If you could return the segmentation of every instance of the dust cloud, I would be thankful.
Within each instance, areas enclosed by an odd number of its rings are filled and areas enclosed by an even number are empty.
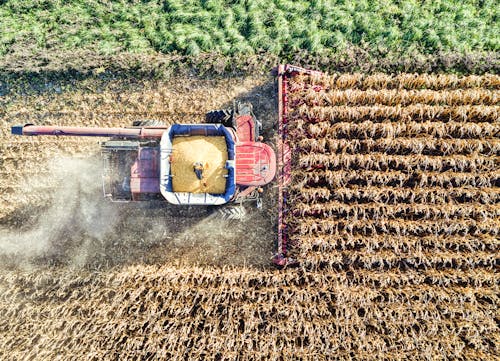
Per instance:
[[[247,216],[243,221],[228,221],[213,216],[214,209],[202,207],[187,208],[169,205],[165,202],[151,204],[147,202],[115,203],[105,200],[102,193],[101,162],[99,157],[82,158],[59,158],[50,162],[49,171],[50,179],[28,179],[22,187],[23,192],[43,192],[44,206],[28,208],[10,217],[17,217],[14,227],[0,223],[0,265],[10,268],[32,268],[43,266],[63,266],[75,268],[104,269],[120,265],[139,264],[251,265],[259,266],[268,265],[274,246],[273,218],[266,209],[259,211],[251,204],[246,204]]]
[[[118,219],[117,210],[103,200],[100,185],[100,162],[97,157],[83,159],[75,158],[58,158],[50,162],[49,169],[50,178],[49,183],[50,187],[40,187],[40,184],[47,184],[48,179],[27,179],[22,186],[23,193],[36,192],[49,192],[47,203],[40,207],[33,207],[31,213],[29,208],[23,212],[25,219],[21,216],[17,223],[36,217],[36,222],[25,229],[0,228],[0,256],[8,263],[25,262],[39,257],[54,256],[66,252],[68,246],[73,246],[73,254],[68,254],[78,264],[89,245],[90,241],[101,241],[113,230]],[[80,242],[75,242],[76,238],[80,238]]]

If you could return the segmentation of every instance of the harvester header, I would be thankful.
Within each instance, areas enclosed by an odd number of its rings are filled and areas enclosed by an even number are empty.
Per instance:
[[[277,251],[273,259],[273,263],[280,267],[296,264],[296,260],[292,259],[288,254],[289,242],[289,231],[287,225],[289,192],[288,187],[291,181],[292,158],[289,135],[289,121],[287,112],[288,108],[288,102],[289,80],[298,74],[319,75],[323,73],[311,70],[287,64],[288,65],[279,65],[274,71],[278,78],[278,158],[278,174],[277,178],[278,186],[278,230]]]

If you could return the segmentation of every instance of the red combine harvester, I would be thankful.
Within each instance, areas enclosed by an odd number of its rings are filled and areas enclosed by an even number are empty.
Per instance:
[[[175,124],[169,127],[160,125],[155,121],[140,121],[127,128],[98,128],[24,125],[11,127],[12,134],[31,136],[42,135],[111,137],[106,141],[101,143],[102,156],[104,163],[103,182],[104,196],[113,201],[144,201],[163,200],[176,205],[219,205],[253,199],[260,206],[261,187],[271,182],[276,174],[276,157],[272,148],[261,142],[262,138],[259,134],[262,126],[253,113],[251,104],[236,104],[234,110],[218,110],[207,113],[205,124]],[[194,184],[194,190],[188,191],[175,182],[177,176]],[[176,152],[175,143],[178,139],[192,141]],[[216,147],[211,144],[217,139],[222,141],[222,146]],[[216,193],[211,183],[223,184]],[[178,174],[173,174],[176,167]]]

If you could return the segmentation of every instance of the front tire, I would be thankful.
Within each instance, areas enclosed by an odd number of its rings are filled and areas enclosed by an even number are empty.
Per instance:
[[[247,215],[246,209],[240,205],[228,205],[224,206],[220,206],[213,210],[212,215],[211,213],[210,218],[215,218],[224,220],[229,221],[241,221],[245,219]]]
[[[227,109],[224,109],[220,110],[213,110],[206,113],[205,120],[206,123],[215,124],[221,124],[227,127],[233,127],[233,115],[232,110]]]

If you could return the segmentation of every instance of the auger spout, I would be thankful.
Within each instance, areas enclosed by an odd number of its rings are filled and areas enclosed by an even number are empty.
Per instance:
[[[74,127],[66,126],[38,126],[30,124],[24,125],[11,126],[11,133],[14,135],[35,136],[39,135],[60,136],[82,136],[105,137],[118,137],[134,139],[149,138],[160,138],[167,129],[164,127],[157,127],[151,128],[147,127],[125,128]]]

